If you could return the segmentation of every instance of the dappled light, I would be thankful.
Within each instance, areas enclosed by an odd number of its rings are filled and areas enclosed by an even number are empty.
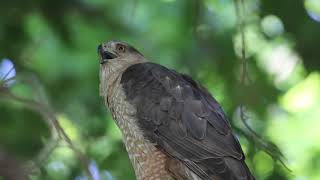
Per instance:
[[[13,62],[9,59],[2,59],[4,60],[0,61],[0,81],[2,84],[3,82],[5,86],[8,86],[14,83],[14,78],[16,75],[16,70],[15,70]]]
[[[273,37],[282,34],[284,31],[284,26],[280,18],[274,15],[268,15],[264,17],[261,22],[261,25],[264,33],[270,37]]]
[[[319,24],[320,22],[320,2],[317,0],[304,0],[304,4],[307,12],[311,19],[313,19],[313,20],[318,22]]]
[[[160,0],[108,1],[100,0],[88,1],[61,1],[45,0],[40,2],[32,0],[22,3],[16,0],[9,2],[3,2],[0,8],[0,180],[5,179],[60,180],[135,180],[135,174],[122,139],[123,137],[99,94],[99,75],[100,61],[97,51],[97,45],[110,40],[121,40],[133,45],[149,60],[188,75],[208,89],[222,107],[245,154],[247,164],[257,180],[320,180],[320,174],[320,50],[320,0],[293,1],[289,0],[210,0],[196,1]],[[10,167],[19,177],[6,172],[1,167]]]

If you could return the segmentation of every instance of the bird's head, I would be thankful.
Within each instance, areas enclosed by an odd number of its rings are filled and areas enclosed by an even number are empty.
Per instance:
[[[100,91],[101,95],[105,96],[107,90],[113,83],[129,66],[139,63],[142,63],[147,61],[141,53],[134,48],[128,44],[123,42],[117,41],[108,41],[110,42],[103,43],[98,46],[98,53],[100,57]]]
[[[100,57],[100,64],[104,64],[123,63],[129,63],[127,64],[134,63],[142,59],[144,59],[142,54],[137,50],[128,44],[123,42],[117,41],[108,41],[110,42],[103,43],[98,46],[98,53]]]

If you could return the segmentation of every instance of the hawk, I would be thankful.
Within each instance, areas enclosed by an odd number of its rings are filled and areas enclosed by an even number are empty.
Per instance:
[[[137,179],[142,180],[164,179],[191,180],[253,180],[254,178],[245,162],[245,157],[238,140],[234,135],[224,112],[218,103],[205,88],[188,76],[154,63],[149,62],[138,50],[126,43],[118,41],[109,41],[98,46],[98,52],[100,56],[100,94],[104,100],[123,136],[123,141],[134,169]]]

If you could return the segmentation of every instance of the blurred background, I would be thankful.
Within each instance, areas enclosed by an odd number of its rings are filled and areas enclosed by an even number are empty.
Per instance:
[[[97,45],[102,42],[115,39],[130,43],[152,61],[191,75],[195,79],[205,85],[220,103],[228,116],[247,156],[247,162],[257,179],[284,180],[320,180],[320,28],[320,0],[243,0],[245,6],[239,6],[245,21],[243,28],[248,69],[245,82],[241,83],[243,65],[241,59],[241,34],[237,25],[236,9],[233,0],[76,0],[11,0],[1,2],[0,13],[0,179],[23,179],[27,177],[33,180],[47,179],[58,180],[70,179],[83,180],[92,178],[104,180],[128,180],[135,179],[133,170],[121,139],[121,135],[99,95],[99,60],[97,54]],[[279,162],[283,160],[291,172]],[[240,108],[242,103],[245,108]]]

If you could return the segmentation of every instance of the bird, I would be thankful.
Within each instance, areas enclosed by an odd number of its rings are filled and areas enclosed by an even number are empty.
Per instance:
[[[204,86],[194,80],[189,76],[149,61],[144,55],[135,48],[127,43],[115,40],[111,40],[98,45],[98,51],[100,62],[100,94],[122,134],[124,144],[138,180],[218,180],[251,180],[255,179],[245,162],[245,157],[240,144],[233,132],[230,124],[220,105]]]

